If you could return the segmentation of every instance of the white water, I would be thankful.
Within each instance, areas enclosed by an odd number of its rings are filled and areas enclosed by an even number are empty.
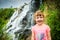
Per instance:
[[[16,32],[19,37],[19,34],[20,32],[25,30],[26,29],[31,29],[31,27],[33,24],[33,12],[34,14],[33,10],[36,8],[31,6],[34,6],[30,4],[34,4],[32,3],[36,2],[33,0],[34,1],[31,0],[29,0],[30,2],[28,3],[26,5],[26,3],[23,5],[19,7],[21,8],[16,8],[18,9],[14,11],[16,12],[14,12],[6,26],[7,26],[7,31],[6,32],[13,36],[13,40],[18,40],[18,36],[17,38],[15,34]],[[31,2],[32,1],[33,2],[31,3]],[[31,9],[32,8],[34,9]]]
[[[19,10],[16,10],[11,17],[9,22],[8,22],[6,26],[8,27],[6,28],[8,28],[6,32],[11,34],[13,36],[13,40],[17,40],[19,39],[15,38],[15,34],[14,33],[19,30],[22,29],[23,29],[21,24],[20,24],[23,19],[27,14],[27,13],[29,10],[29,4],[25,4],[21,7],[21,11],[19,7]],[[10,26],[11,26],[11,27],[10,28]]]

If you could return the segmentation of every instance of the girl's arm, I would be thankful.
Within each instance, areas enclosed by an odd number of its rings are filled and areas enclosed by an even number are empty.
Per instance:
[[[51,30],[49,26],[47,26],[46,35],[47,33],[47,40],[51,40],[51,36],[50,32]]]
[[[47,39],[50,40],[51,40],[51,36],[50,32],[51,30],[49,26],[47,28]]]
[[[47,38],[49,39],[47,40],[51,40],[51,36],[49,31],[47,34],[48,34]]]
[[[32,29],[32,33],[31,40],[34,40],[34,31]]]

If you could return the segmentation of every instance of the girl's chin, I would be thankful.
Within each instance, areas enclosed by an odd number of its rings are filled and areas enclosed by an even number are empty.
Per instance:
[[[39,25],[43,24],[41,21],[40,23],[36,23]]]

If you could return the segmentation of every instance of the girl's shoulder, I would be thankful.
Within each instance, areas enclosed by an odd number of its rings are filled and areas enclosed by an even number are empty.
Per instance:
[[[34,26],[32,26],[31,30],[35,30],[36,26],[35,24]]]
[[[44,24],[44,26],[48,28],[49,26],[50,25]]]
[[[49,25],[45,24],[45,26],[46,30],[50,31],[51,30]]]
[[[36,28],[35,27],[35,26],[36,25],[32,26],[32,29]]]

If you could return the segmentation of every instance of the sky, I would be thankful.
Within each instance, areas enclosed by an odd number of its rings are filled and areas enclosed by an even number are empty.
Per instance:
[[[31,1],[29,0],[0,0],[0,8],[10,8],[12,6],[14,8],[20,7],[21,6],[25,3],[27,3]]]

